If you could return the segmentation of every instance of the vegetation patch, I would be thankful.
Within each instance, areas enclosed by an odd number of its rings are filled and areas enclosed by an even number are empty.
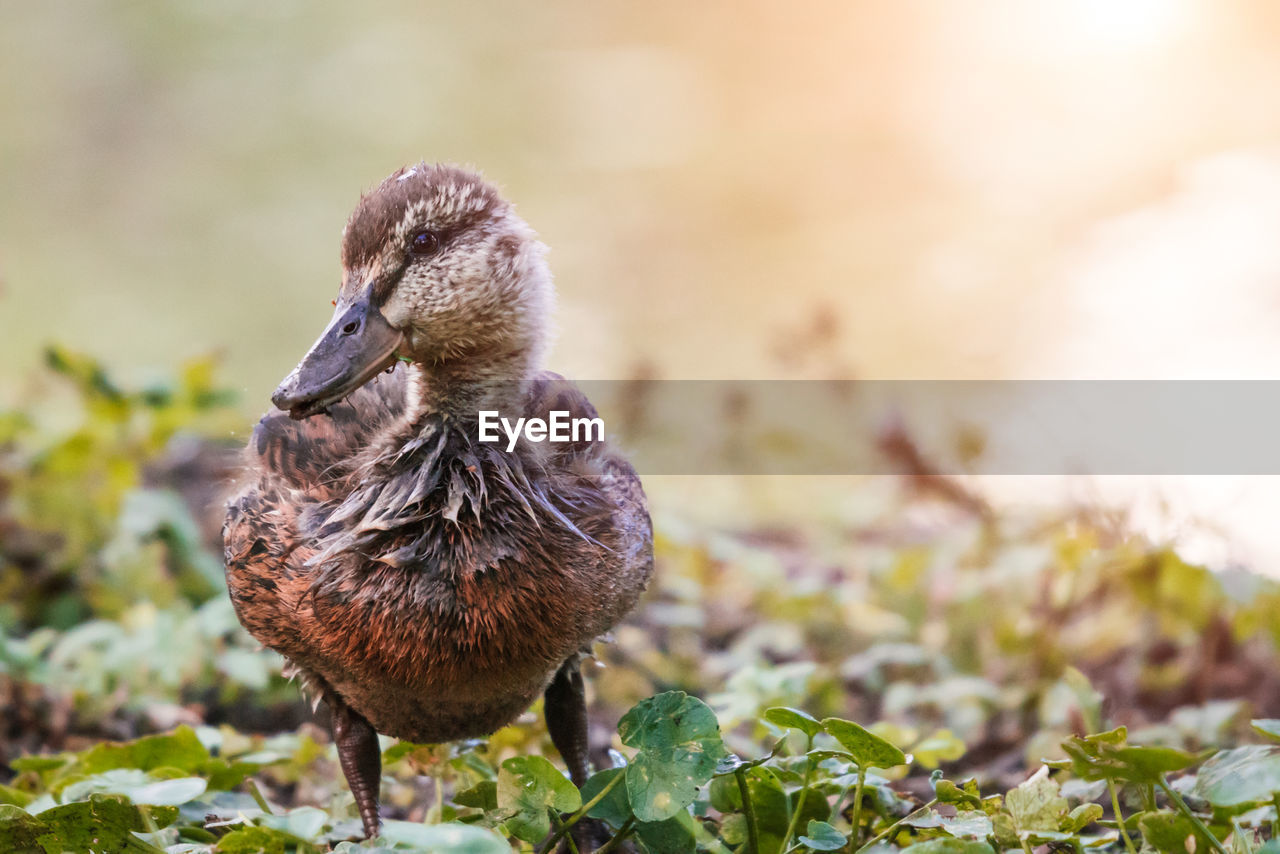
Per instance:
[[[580,791],[567,779],[536,712],[487,739],[446,745],[384,744],[384,836],[365,842],[322,718],[314,720],[274,654],[259,649],[237,625],[220,578],[218,492],[235,478],[234,450],[248,431],[208,362],[191,363],[166,383],[131,390],[86,356],[51,350],[40,396],[0,421],[0,851],[199,852],[552,851],[583,821],[601,830],[606,850],[664,852],[936,851],[1276,852],[1280,771],[1280,665],[1276,653],[1280,587],[1256,574],[1211,572],[1183,561],[1173,549],[1129,535],[1122,521],[1089,509],[1033,518],[993,514],[933,480],[872,478],[843,482],[841,501],[815,508],[813,527],[735,529],[698,524],[658,503],[657,575],[644,604],[596,653],[604,666],[591,673],[596,772]]]

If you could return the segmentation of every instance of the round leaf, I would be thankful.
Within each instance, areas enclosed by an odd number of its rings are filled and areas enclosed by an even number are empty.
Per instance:
[[[1199,770],[1196,779],[1195,792],[1214,806],[1229,807],[1271,800],[1274,792],[1280,791],[1280,749],[1269,746],[1253,745],[1223,751],[1210,758]]]
[[[50,827],[50,832],[41,836],[39,841],[46,850],[71,851],[104,850],[122,850],[135,839],[132,833],[145,830],[146,826],[139,809],[118,796],[94,794],[88,800],[55,807],[42,812],[36,817]],[[173,821],[173,814],[166,814],[161,823]]]
[[[1164,810],[1142,814],[1139,823],[1144,841],[1157,851],[1187,851],[1200,850],[1200,846],[1195,844],[1198,837],[1194,824],[1182,814]]]
[[[1043,776],[1036,775],[1007,793],[1004,802],[1005,807],[1019,831],[1057,831],[1062,821],[1068,815],[1069,803],[1060,795],[1058,783]]]
[[[537,842],[546,836],[550,829],[549,809],[567,813],[581,807],[580,795],[576,787],[547,759],[535,755],[508,759],[502,764],[497,783],[497,801],[499,809],[509,814],[505,824],[512,834],[527,842]]]
[[[952,838],[939,838],[915,844],[903,849],[904,852],[914,852],[914,854],[994,854],[993,850],[987,842]]]
[[[628,819],[633,817],[625,786],[625,779],[622,784],[615,785],[602,800],[590,809],[587,814],[589,817],[603,820],[615,828],[619,828]],[[589,802],[616,777],[625,771],[621,768],[613,768],[596,773],[587,780],[581,791],[583,802]]]
[[[190,727],[181,726],[170,733],[145,737],[129,742],[106,742],[98,744],[81,755],[80,762],[81,769],[84,773],[91,774],[118,768],[129,768],[147,771],[159,768],[176,768],[186,772],[199,772],[201,764],[209,760],[210,754]]]
[[[432,825],[403,821],[384,821],[380,837],[383,841],[411,846],[424,851],[449,852],[453,854],[511,854],[510,844],[500,836],[484,828],[458,823],[447,823]]]
[[[179,806],[193,800],[203,794],[207,787],[206,781],[196,777],[184,777],[159,781],[131,788],[125,792],[135,804],[142,804],[166,806]]]
[[[844,847],[846,843],[845,837],[833,826],[826,822],[810,820],[805,834],[799,837],[799,841],[811,849],[819,851],[831,851],[838,850]]]
[[[617,729],[624,745],[638,749],[638,753],[625,770],[628,799],[637,818],[642,821],[660,821],[670,818],[686,808],[694,799],[697,789],[711,779],[725,751],[715,715],[705,703],[682,692],[667,692],[642,701],[623,717]]]
[[[695,831],[693,817],[685,810],[670,818],[659,822],[639,822],[636,826],[636,835],[646,850],[655,854],[694,854],[696,847]]]

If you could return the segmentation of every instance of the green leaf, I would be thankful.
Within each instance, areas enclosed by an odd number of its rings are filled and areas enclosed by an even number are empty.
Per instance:
[[[1252,803],[1269,802],[1280,789],[1280,748],[1261,745],[1250,745],[1220,752],[1211,758],[1200,768],[1196,778],[1195,792],[1214,806],[1229,807]]]
[[[979,810],[960,810],[953,816],[945,816],[937,812],[922,812],[919,816],[910,816],[902,822],[910,826],[920,828],[940,828],[953,837],[964,838],[984,838],[993,833],[994,829],[992,820],[986,813]]]
[[[750,763],[746,760],[734,753],[726,753],[717,763],[714,774],[718,776],[731,774],[741,767],[750,767]]]
[[[937,768],[940,763],[946,761],[953,761],[963,756],[966,750],[966,744],[949,730],[943,729],[935,732],[928,737],[912,745],[912,752],[913,760],[922,766],[930,769]]]
[[[1010,815],[1006,812],[1001,811],[990,814],[993,827],[992,835],[1003,848],[1016,848],[1021,847],[1017,829]]]
[[[824,821],[831,817],[831,805],[828,800],[811,787],[802,804],[800,800],[801,791],[797,789],[789,793],[790,808],[792,812],[799,811],[799,822],[806,822],[811,820]],[[868,787],[868,794],[872,794],[871,787]]]
[[[1068,811],[1068,801],[1060,795],[1058,784],[1044,776],[1036,775],[1007,793],[1004,800],[1005,808],[1013,820],[1018,831],[1044,831],[1057,832]]]
[[[636,834],[645,850],[654,854],[693,854],[696,848],[696,841],[693,817],[686,811],[682,811],[671,818],[656,822],[639,822],[636,826]]]
[[[776,850],[782,843],[782,837],[788,827],[789,819],[789,800],[780,780],[772,769],[765,767],[756,767],[747,772],[747,787],[754,809],[761,850],[766,851]],[[739,792],[738,802],[741,809],[741,800]],[[734,791],[738,788],[735,781],[733,785]]]
[[[1185,769],[1197,763],[1200,757],[1185,751],[1164,747],[1127,747],[1116,750],[1114,755],[1132,770],[1137,780],[1154,782],[1157,778],[1166,773]]]
[[[138,807],[131,805],[122,797],[94,794],[89,801],[58,806],[41,812],[37,817],[48,826],[49,830],[39,835],[36,840],[48,851],[139,852],[162,854],[161,850],[132,835],[147,829]]]
[[[762,756],[749,760],[732,753],[726,753],[717,762],[714,772],[715,776],[731,775],[740,768],[750,768],[759,766],[768,762],[778,754],[786,743],[785,737],[776,742],[769,752]]]
[[[861,768],[890,768],[908,763],[906,755],[897,747],[853,722],[837,718],[828,718],[822,721],[823,728],[846,748]]]
[[[962,788],[947,779],[939,779],[934,787],[935,796],[940,803],[952,804],[961,807],[981,808],[982,798],[975,779],[966,780]]]
[[[822,723],[815,718],[803,711],[788,707],[774,707],[765,711],[763,716],[766,721],[781,727],[798,730],[804,733],[807,737],[812,738],[823,730]]]
[[[518,838],[531,843],[543,839],[550,830],[549,809],[567,813],[582,806],[578,789],[548,760],[538,755],[509,758],[503,763],[498,777],[496,793],[499,810],[510,814],[505,822],[509,831]]]
[[[229,791],[239,786],[245,779],[259,770],[266,764],[279,764],[288,761],[283,757],[275,760],[271,763],[264,763],[226,760],[217,756],[200,765],[200,773],[206,777],[209,791]]]
[[[485,811],[492,811],[497,809],[497,783],[493,780],[484,780],[471,787],[455,794],[453,798],[454,803],[461,806],[481,809]]]
[[[625,771],[628,797],[635,815],[640,821],[661,821],[676,815],[693,802],[697,789],[711,779],[719,761],[726,753],[714,713],[705,703],[682,692],[666,692],[640,702],[621,719],[618,728],[622,743],[639,751]]]
[[[84,800],[93,793],[125,795],[132,803],[161,806],[179,806],[197,798],[206,791],[207,785],[204,779],[197,777],[183,777],[158,780],[145,772],[135,769],[114,769],[77,780],[61,789],[60,800],[68,802]]]
[[[38,852],[43,850],[38,841],[40,836],[48,833],[50,829],[47,823],[27,813],[19,807],[11,805],[0,805],[0,851],[13,852]]]
[[[258,818],[258,822],[262,826],[286,832],[300,839],[317,842],[325,826],[329,823],[329,816],[325,811],[309,806],[302,806],[290,810],[282,815],[263,815]]]
[[[0,804],[9,804],[22,807],[29,803],[33,798],[33,796],[16,788],[0,784]]]
[[[799,837],[800,842],[811,849],[819,851],[831,851],[838,850],[844,847],[847,840],[836,828],[827,822],[809,820],[807,828],[807,832]]]
[[[1074,736],[1062,742],[1062,747],[1070,759],[1065,767],[1070,767],[1074,775],[1086,780],[1109,779],[1150,784],[1156,782],[1166,773],[1187,768],[1198,761],[1199,757],[1183,751],[1162,747],[1133,747],[1126,744],[1127,732],[1123,726],[1114,730],[1081,738]],[[1056,767],[1064,767],[1063,763],[1046,763]]]
[[[755,767],[746,771],[747,788],[755,814],[761,851],[775,851],[782,843],[782,838],[788,827],[794,798],[798,798],[798,791],[793,797],[789,797],[776,771],[769,767]],[[743,802],[737,780],[731,777],[720,777],[713,781],[710,790],[711,806],[728,815],[725,833],[734,833],[746,828],[737,821],[743,810]],[[830,806],[825,797],[811,791],[801,810],[800,820],[824,820],[830,816]]]
[[[32,756],[18,757],[10,762],[10,767],[17,772],[24,772],[31,771],[39,774],[45,772],[61,768],[74,760],[74,756],[70,754],[63,754],[55,756]]]
[[[1095,803],[1088,803],[1075,807],[1064,819],[1058,829],[1070,833],[1078,833],[1084,828],[1101,818],[1104,813],[1103,807]]]
[[[737,781],[733,776],[713,778],[708,792],[711,806],[722,813],[730,813],[741,811],[742,807],[741,797]]]
[[[740,813],[726,815],[720,827],[720,839],[729,846],[736,847],[745,843],[748,837],[746,829],[745,816]]]
[[[840,762],[853,763],[855,758],[848,751],[840,750],[815,749],[805,753],[809,758],[815,762],[822,762],[830,759],[834,759]]]
[[[185,772],[198,772],[202,764],[210,759],[210,754],[190,727],[182,726],[170,733],[145,737],[129,742],[106,742],[96,745],[80,755],[78,766],[85,774],[93,774],[117,768],[133,768],[148,771],[158,768],[175,768]]]
[[[1257,731],[1273,740],[1280,741],[1280,719],[1256,719],[1251,721],[1252,727]]]
[[[939,838],[909,846],[902,851],[907,852],[916,852],[916,854],[994,854],[993,850],[989,844],[983,841],[963,840],[952,838]]]
[[[254,826],[236,829],[220,838],[214,850],[222,854],[283,854],[288,849],[292,849],[300,843],[306,842],[284,831],[265,827]]]
[[[431,825],[404,821],[384,821],[379,839],[389,843],[412,846],[420,851],[445,854],[511,854],[511,845],[498,834],[483,828],[457,823],[447,823]]]
[[[1053,843],[1061,843],[1070,840],[1072,835],[1060,831],[1038,830],[1030,830],[1021,832],[1020,838],[1025,840],[1030,844],[1034,846]]]
[[[1191,821],[1182,814],[1168,811],[1147,812],[1139,818],[1139,825],[1145,845],[1159,852],[1181,852],[1201,849],[1195,844],[1196,830]]]
[[[603,799],[588,811],[588,816],[605,821],[616,829],[621,827],[623,823],[633,815],[627,794],[624,779],[623,784],[615,786]],[[624,773],[624,768],[610,768],[592,775],[583,786],[581,791],[583,802],[591,800],[618,775]]]

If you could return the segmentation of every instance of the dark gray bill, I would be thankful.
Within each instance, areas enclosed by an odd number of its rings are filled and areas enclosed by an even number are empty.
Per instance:
[[[402,333],[391,326],[377,308],[371,305],[366,296],[349,306],[340,302],[332,320],[315,344],[272,395],[273,404],[299,420],[323,411],[344,398],[380,372],[394,364],[396,351],[403,339]]]

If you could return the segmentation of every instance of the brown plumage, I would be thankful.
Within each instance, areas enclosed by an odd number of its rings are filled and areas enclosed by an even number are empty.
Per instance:
[[[550,279],[537,238],[492,187],[465,170],[421,164],[394,174],[361,200],[344,232],[342,287],[330,327],[272,398],[280,408],[263,417],[249,443],[245,486],[230,503],[224,532],[228,585],[239,619],[257,639],[286,656],[311,691],[331,705],[340,757],[370,836],[377,832],[377,743],[372,730],[423,743],[484,735],[510,722],[545,690],[549,728],[577,783],[586,779],[586,734],[578,654],[632,609],[652,572],[651,529],[641,485],[631,466],[605,442],[491,444],[478,441],[479,410],[494,410],[511,419],[568,411],[572,417],[596,417],[593,406],[567,380],[538,370],[552,299]]]

